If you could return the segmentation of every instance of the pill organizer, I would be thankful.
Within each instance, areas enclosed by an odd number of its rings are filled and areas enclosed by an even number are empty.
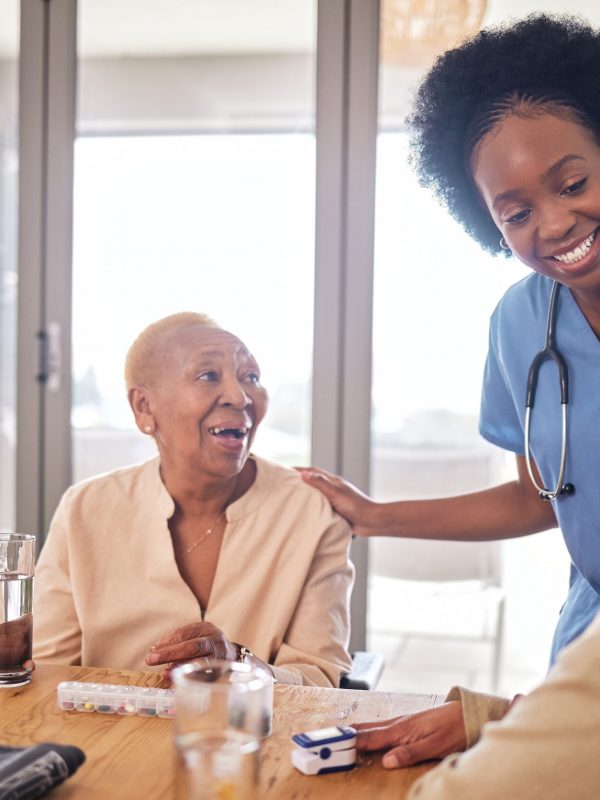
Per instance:
[[[95,712],[107,714],[134,715],[153,717],[171,718],[175,716],[174,697],[174,690],[136,686],[78,682],[61,682],[57,687],[57,702],[59,707],[66,711]]]

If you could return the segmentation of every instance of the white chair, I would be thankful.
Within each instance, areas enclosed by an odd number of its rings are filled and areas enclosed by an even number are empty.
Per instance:
[[[502,585],[502,542],[471,543],[375,537],[369,541],[369,591],[368,632],[402,636],[487,642],[491,649],[491,674],[489,684],[495,690],[498,685],[502,659],[505,601]],[[501,481],[505,461],[499,450],[484,442],[477,434],[476,420],[446,411],[429,410],[416,415],[405,423],[404,429],[394,436],[383,437],[374,447],[372,467],[372,489],[377,500],[421,499],[448,496],[477,490]]]
[[[435,541],[403,540],[379,537],[370,540],[369,549],[370,578],[368,623],[369,631],[407,639],[418,638],[448,639],[488,643],[491,649],[490,670],[490,686],[494,692],[498,687],[501,667],[504,626],[505,597],[501,584],[501,543],[470,543]]]

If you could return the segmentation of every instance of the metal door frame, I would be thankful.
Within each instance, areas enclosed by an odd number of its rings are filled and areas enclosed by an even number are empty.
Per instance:
[[[75,134],[76,26],[76,0],[29,0],[21,3],[21,36],[19,88],[19,250],[17,420],[17,481],[16,520],[18,530],[36,533],[42,541],[59,498],[71,479],[70,413],[71,301],[73,150]]]

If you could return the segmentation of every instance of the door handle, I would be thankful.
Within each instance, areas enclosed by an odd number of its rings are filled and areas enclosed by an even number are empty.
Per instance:
[[[59,322],[50,322],[45,330],[39,331],[36,336],[39,345],[38,364],[38,371],[37,378],[38,382],[45,384],[48,391],[56,393],[60,390],[61,386],[62,359],[61,336],[61,327]]]

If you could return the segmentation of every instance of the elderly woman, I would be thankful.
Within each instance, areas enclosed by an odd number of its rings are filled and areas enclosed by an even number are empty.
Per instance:
[[[130,669],[159,668],[200,657],[247,660],[270,669],[279,682],[337,687],[341,673],[348,670],[349,604],[353,570],[348,558],[349,528],[319,492],[307,486],[295,472],[252,455],[251,446],[268,404],[256,361],[239,339],[202,315],[181,312],[146,327],[128,351],[125,370],[129,401],[139,430],[157,441],[158,458],[82,482],[66,491],[55,514],[36,572],[34,659]]]

